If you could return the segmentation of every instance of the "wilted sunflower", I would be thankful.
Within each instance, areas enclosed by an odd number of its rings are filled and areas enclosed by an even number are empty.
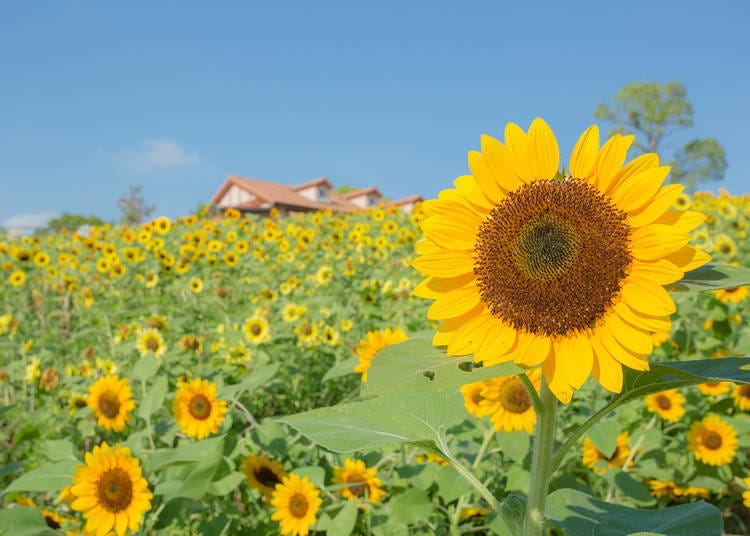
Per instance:
[[[624,366],[643,371],[649,368],[646,358],[653,349],[652,332],[668,332],[675,304],[663,286],[681,279],[685,272],[706,263],[710,256],[688,245],[690,231],[704,220],[703,214],[668,210],[684,188],[679,185],[661,186],[669,171],[655,154],[644,154],[625,165],[626,153],[634,138],[617,134],[600,147],[598,127],[592,126],[581,135],[571,154],[568,177],[559,173],[560,156],[555,136],[543,120],[535,119],[527,133],[512,123],[505,128],[505,144],[483,135],[481,152],[469,152],[470,175],[456,179],[455,188],[442,191],[437,199],[423,203],[426,218],[421,225],[425,237],[417,246],[418,257],[412,265],[428,276],[414,291],[416,295],[435,300],[428,312],[428,319],[443,320],[432,342],[454,355],[473,354],[476,360],[489,364],[512,361],[523,367],[541,366],[547,383],[558,399],[567,403],[591,374],[609,391],[621,392]]]
[[[365,339],[361,339],[355,351],[359,358],[359,363],[355,366],[354,371],[361,374],[361,381],[367,382],[367,371],[369,370],[373,357],[381,350],[387,346],[406,341],[409,337],[404,331],[399,328],[388,328],[384,330],[376,330],[368,332]]]
[[[319,491],[307,477],[300,478],[297,474],[291,474],[282,478],[282,483],[277,485],[272,495],[271,504],[275,510],[270,519],[280,522],[280,533],[284,535],[305,536],[309,533],[309,528],[316,523],[316,514],[322,503]]]
[[[732,394],[734,401],[735,406],[742,411],[750,411],[750,384],[743,384],[735,386]]]
[[[736,431],[732,426],[724,421],[717,415],[712,415],[693,423],[687,434],[687,449],[692,452],[696,459],[708,465],[719,466],[727,464],[734,459],[738,444]]]
[[[724,289],[721,289],[713,291],[714,295],[723,303],[738,303],[744,301],[748,296],[749,292],[749,288],[746,284],[742,286]]]
[[[196,438],[200,440],[217,431],[222,422],[227,411],[227,402],[216,398],[216,388],[215,384],[205,379],[196,378],[179,386],[173,401],[172,410],[178,424],[185,435]]]
[[[584,438],[583,446],[582,461],[584,465],[592,469],[597,473],[604,473],[605,469],[598,462],[601,460],[605,461],[608,468],[616,468],[623,467],[630,455],[631,451],[629,445],[630,435],[626,432],[621,432],[617,438],[617,444],[614,452],[608,457],[596,448],[591,440],[587,437]],[[631,461],[630,466],[634,463]]]
[[[153,352],[154,356],[159,357],[165,353],[167,348],[163,337],[159,330],[155,328],[147,328],[140,333],[136,341],[136,348],[142,357],[151,352]]]
[[[684,396],[673,389],[646,396],[644,400],[649,411],[657,414],[664,419],[670,422],[676,422],[684,415],[686,410],[683,405],[686,400]]]
[[[131,389],[126,378],[121,379],[115,375],[108,375],[98,379],[90,388],[87,401],[88,405],[93,411],[98,420],[98,425],[107,430],[119,431],[123,430],[130,419],[129,412],[135,408],[135,403],[131,395]]]
[[[246,482],[249,488],[258,490],[265,495],[272,495],[276,485],[281,483],[283,478],[286,474],[281,463],[264,456],[258,456],[255,454],[251,453],[243,459],[240,466],[240,471],[244,473],[246,478]]]
[[[376,476],[377,472],[376,468],[367,468],[363,460],[352,460],[347,458],[343,466],[335,467],[332,482],[344,486],[338,490],[341,495],[349,501],[363,499],[373,502],[380,502],[385,494],[381,487],[383,482]]]
[[[128,528],[133,531],[138,531],[144,512],[151,509],[150,500],[152,495],[148,488],[148,483],[142,476],[139,461],[131,456],[130,449],[116,445],[111,449],[106,442],[85,454],[85,465],[77,466],[71,489],[74,499],[71,506],[74,510],[83,512],[83,516],[87,520],[85,529],[94,533],[98,536],[103,536],[113,531],[119,536],[123,536]]]

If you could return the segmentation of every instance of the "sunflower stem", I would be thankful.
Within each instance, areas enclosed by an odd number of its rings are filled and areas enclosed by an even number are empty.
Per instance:
[[[529,378],[527,374],[523,373],[518,375],[521,381],[525,387],[531,402],[533,408],[536,414],[538,415],[543,412],[543,405],[541,400],[532,382]]]
[[[556,418],[557,400],[543,379],[542,380],[539,399],[541,407],[537,410],[537,418],[533,445],[529,493],[523,523],[523,536],[542,536],[544,532],[544,513],[547,494],[553,468],[552,463],[552,455]]]

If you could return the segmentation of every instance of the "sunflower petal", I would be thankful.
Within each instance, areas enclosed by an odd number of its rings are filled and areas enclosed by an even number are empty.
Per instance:
[[[525,184],[517,175],[512,163],[512,156],[508,148],[498,140],[489,136],[483,135],[481,138],[481,148],[487,163],[493,175],[502,189],[507,192],[512,191]]]
[[[562,365],[553,355],[542,364],[542,370],[546,382],[550,390],[561,402],[566,404],[571,401],[573,393],[573,389],[566,380],[566,374]]]
[[[653,222],[669,210],[669,209],[679,197],[684,189],[684,185],[673,184],[663,187],[653,200],[647,205],[637,210],[631,212],[629,216],[632,227],[640,227],[649,224]]]
[[[428,310],[427,315],[428,319],[437,320],[447,318],[452,318],[463,315],[471,310],[480,303],[480,297],[475,284],[472,282],[465,286],[443,293],[435,301]]]
[[[603,192],[607,192],[611,183],[615,178],[625,162],[627,151],[634,140],[634,136],[624,136],[617,134],[605,142],[597,157],[594,173],[594,184]]]
[[[598,125],[592,125],[581,135],[575,145],[570,158],[570,172],[572,177],[582,179],[588,178],[593,172],[599,150],[600,139]]]
[[[505,130],[505,142],[510,154],[510,160],[516,175],[525,183],[531,182],[535,178],[532,170],[528,164],[527,151],[527,136],[519,126],[513,123],[507,123]]]
[[[535,178],[542,179],[540,178],[551,179],[556,175],[559,169],[560,157],[558,145],[555,137],[552,131],[545,121],[540,118],[535,118],[530,126],[528,136],[528,156],[532,174]]]
[[[661,286],[641,278],[635,277],[630,277],[623,286],[622,291],[622,296],[625,302],[636,311],[654,316],[670,315],[676,311],[674,302],[665,289]]]
[[[468,161],[469,167],[476,182],[486,198],[492,203],[496,204],[505,196],[505,192],[502,191],[489,166],[485,158],[481,153],[471,150],[468,154]]]
[[[527,367],[533,367],[538,365],[544,361],[549,356],[551,349],[551,342],[549,337],[535,335],[530,333],[518,332],[518,345],[514,354],[514,361],[519,365]]]
[[[632,248],[632,253],[635,258],[645,261],[653,261],[664,257],[679,250],[689,242],[690,237],[687,233],[679,231],[668,225],[651,224],[647,226],[635,229],[631,232]]]
[[[711,260],[711,256],[703,251],[691,246],[686,246],[667,256],[665,258],[676,265],[680,269],[686,272],[693,270],[702,266]]]
[[[624,181],[612,192],[612,196],[617,206],[626,212],[629,213],[649,204],[655,198],[659,191],[670,170],[670,166],[662,166],[644,171]]]

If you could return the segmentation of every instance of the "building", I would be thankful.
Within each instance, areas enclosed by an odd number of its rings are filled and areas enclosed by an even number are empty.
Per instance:
[[[349,212],[376,207],[381,204],[388,206],[397,206],[405,212],[410,212],[415,204],[423,199],[419,194],[393,201],[385,201],[378,189],[372,186],[343,194],[334,192],[333,186],[324,176],[295,186],[291,186],[272,182],[235,176],[229,176],[210,202],[219,209],[234,208],[241,212],[267,215],[273,207],[283,215],[294,213],[329,209],[334,211]]]

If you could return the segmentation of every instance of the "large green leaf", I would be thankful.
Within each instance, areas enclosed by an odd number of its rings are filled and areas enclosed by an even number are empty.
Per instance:
[[[191,443],[190,440],[184,440],[178,447],[174,448],[157,449],[154,453],[149,456],[145,464],[149,472],[153,472],[167,467],[187,464],[200,461],[208,457],[217,455],[220,457],[223,450],[225,435],[210,438]]]
[[[717,508],[703,501],[655,510],[644,510],[608,503],[576,490],[568,489],[560,489],[549,495],[545,511],[546,516],[551,522],[571,535],[592,534],[599,536],[625,536],[637,533],[644,533],[668,536],[719,536],[722,532],[723,524],[720,512]]]
[[[150,389],[146,393],[138,409],[138,415],[146,420],[157,411],[162,408],[167,391],[167,377],[163,375],[157,377]]]
[[[254,370],[246,376],[240,383],[232,385],[225,385],[217,390],[218,397],[225,400],[234,399],[238,399],[244,393],[251,390],[256,389],[268,382],[275,376],[280,366],[277,362],[274,364],[265,366]]]
[[[472,356],[448,357],[445,352],[434,347],[429,341],[422,339],[412,339],[403,343],[387,346],[373,358],[368,374],[367,388],[369,393],[378,394],[439,390],[497,377],[518,374],[524,371],[511,362],[490,367],[473,368]]]
[[[709,263],[701,267],[686,273],[683,278],[669,286],[668,290],[675,291],[720,289],[731,288],[750,284],[750,269],[745,267],[714,263]]]
[[[359,362],[359,357],[355,356],[355,357],[348,358],[333,365],[326,373],[321,380],[321,382],[329,381],[328,380],[355,373],[354,369]]]
[[[450,427],[463,421],[467,415],[463,403],[463,397],[457,389],[450,390],[392,394],[333,407],[320,408],[303,413],[283,417],[276,419],[293,427],[324,447],[337,452],[350,452],[415,441],[437,439]]]
[[[82,464],[74,460],[64,460],[29,471],[23,474],[17,479],[12,482],[3,492],[6,493],[13,491],[56,491],[72,484],[72,478],[75,473],[75,466]]]
[[[23,536],[59,536],[59,532],[53,530],[47,525],[43,515],[39,509],[31,507],[7,507],[0,511],[0,534],[4,535]]]

